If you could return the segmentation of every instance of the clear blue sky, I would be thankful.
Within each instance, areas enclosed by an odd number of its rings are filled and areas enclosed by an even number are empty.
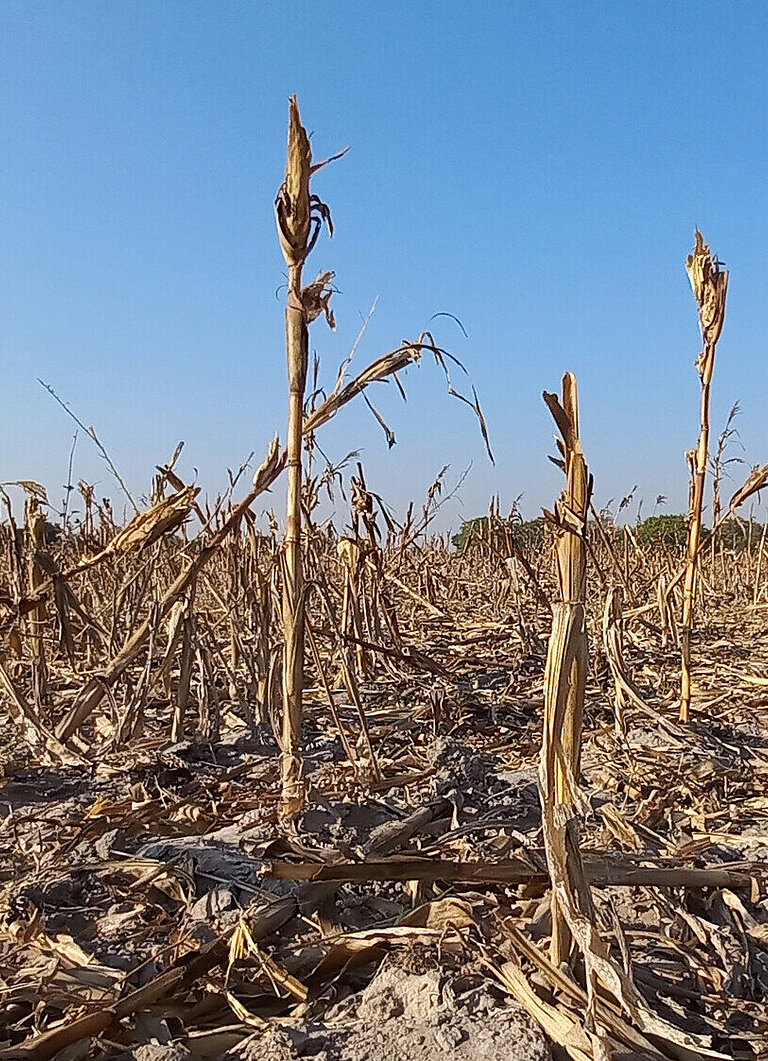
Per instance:
[[[540,396],[570,368],[579,378],[585,448],[600,504],[638,485],[648,513],[660,492],[679,510],[688,496],[683,451],[695,443],[698,423],[696,311],[683,266],[696,224],[731,271],[728,311],[715,372],[713,422],[719,429],[733,401],[741,400],[739,427],[749,463],[768,460],[768,62],[768,6],[763,2],[509,2],[275,3],[186,0],[94,2],[3,0],[0,17],[0,480],[35,477],[60,498],[74,426],[35,380],[41,376],[98,432],[136,495],[147,492],[154,465],[167,459],[180,438],[187,442],[181,469],[214,494],[226,485],[226,471],[284,429],[286,396],[280,287],[285,270],[275,237],[272,204],[283,170],[288,95],[295,91],[318,158],[350,143],[350,154],[316,177],[315,188],[332,207],[337,234],[321,237],[306,271],[336,270],[338,332],[315,323],[311,338],[330,384],[375,296],[379,306],[356,358],[359,366],[448,311],[463,320],[468,339],[446,317],[434,322],[437,338],[468,365],[486,413],[497,463],[489,466],[471,412],[447,396],[438,371],[428,364],[407,374],[408,405],[389,386],[373,396],[399,438],[392,452],[362,403],[347,409],[319,440],[330,457],[361,447],[371,486],[398,506],[422,494],[441,465],[473,469],[446,522],[483,511],[493,490],[506,506],[519,493],[530,516],[560,490],[560,475],[547,461],[553,428]],[[74,472],[116,497],[109,475],[87,439],[79,439]]]

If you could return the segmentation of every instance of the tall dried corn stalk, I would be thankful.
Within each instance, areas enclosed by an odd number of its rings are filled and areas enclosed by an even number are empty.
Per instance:
[[[301,544],[301,509],[304,402],[308,362],[308,324],[323,311],[332,327],[333,319],[329,307],[331,273],[320,274],[313,283],[302,289],[302,269],[324,219],[330,225],[329,209],[310,193],[310,177],[323,163],[313,166],[309,138],[302,124],[296,97],[291,96],[285,176],[275,201],[277,227],[281,248],[289,271],[285,316],[289,406],[287,449],[287,499],[284,547],[283,614],[284,645],[283,664],[282,772],[282,812],[287,818],[296,815],[303,807],[305,800],[303,769],[299,747],[302,716],[304,649],[304,587]]]
[[[700,379],[700,430],[697,448],[692,456],[692,484],[688,527],[682,617],[680,630],[681,646],[681,664],[680,721],[688,721],[691,698],[691,650],[690,643],[697,575],[703,501],[709,441],[710,395],[716,348],[723,326],[729,274],[713,256],[700,231],[696,229],[693,251],[686,260],[686,270],[696,299],[703,345],[695,363]]]
[[[552,633],[549,643],[544,685],[545,692],[544,725],[539,776],[545,843],[553,884],[559,880],[566,889],[570,886],[572,858],[579,859],[577,821],[572,811],[577,799],[584,698],[588,661],[588,641],[586,623],[586,527],[591,485],[579,436],[578,395],[575,375],[568,373],[562,379],[562,400],[545,392],[543,397],[553,416],[562,437],[557,443],[562,459],[557,462],[566,474],[566,488],[558,500],[554,512],[544,512],[557,534],[556,559],[561,602],[554,605]],[[571,934],[562,909],[557,887],[553,886],[551,958],[556,967],[569,958]]]

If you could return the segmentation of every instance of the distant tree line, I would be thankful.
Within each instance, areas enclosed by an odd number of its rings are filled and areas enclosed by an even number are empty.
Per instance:
[[[544,542],[546,531],[544,517],[528,521],[523,521],[515,518],[506,520],[494,518],[490,521],[488,515],[464,521],[458,533],[452,536],[451,540],[454,547],[458,552],[463,552],[471,541],[481,542],[503,538],[508,534],[519,547],[538,547]]]
[[[514,518],[507,520],[482,516],[463,521],[459,531],[450,539],[454,547],[460,554],[473,542],[503,542],[508,536],[521,548],[537,548],[543,544],[548,533],[546,522],[542,517],[527,521]],[[685,546],[687,533],[687,516],[683,514],[652,515],[633,526],[633,533],[639,544],[644,546],[663,545],[671,549],[681,549]],[[717,542],[723,549],[739,551],[747,548],[756,549],[759,545],[764,527],[763,523],[733,518],[725,522],[717,531]],[[603,522],[604,529],[610,536],[620,531],[620,527],[608,517],[609,523]],[[704,526],[703,533],[705,540],[711,532]]]
[[[639,544],[648,545],[663,543],[671,548],[682,547],[686,544],[687,526],[687,517],[681,514],[654,515],[642,521],[634,530]],[[754,549],[758,547],[765,527],[761,522],[733,518],[724,522],[717,532],[717,541],[724,549],[738,551],[749,548]],[[711,530],[703,525],[702,532],[705,540],[710,536]]]

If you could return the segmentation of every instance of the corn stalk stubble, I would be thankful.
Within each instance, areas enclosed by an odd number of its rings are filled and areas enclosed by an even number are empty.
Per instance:
[[[584,697],[588,659],[588,640],[586,626],[586,524],[592,485],[579,438],[578,397],[575,377],[568,372],[562,380],[562,398],[544,392],[544,398],[562,436],[557,442],[562,460],[556,461],[566,473],[566,489],[559,499],[554,513],[545,510],[545,517],[554,525],[557,535],[556,561],[561,602],[555,605],[544,682],[544,726],[539,772],[543,840],[552,887],[552,935],[549,959],[556,970],[567,962],[574,942],[584,959],[587,1001],[585,1025],[594,1059],[611,1058],[611,1040],[600,1012],[600,987],[608,990],[638,1030],[672,1046],[676,1057],[723,1056],[707,1050],[708,1043],[666,1023],[650,1011],[627,975],[614,964],[596,923],[590,888],[579,845],[578,810],[583,801],[578,788]]]
[[[563,437],[557,443],[566,477],[566,489],[557,502],[555,513],[545,513],[557,532],[556,558],[560,600],[553,608],[553,623],[545,673],[545,711],[539,782],[546,831],[550,833],[547,849],[565,868],[569,851],[579,861],[575,817],[566,823],[566,814],[576,798],[575,789],[579,771],[584,694],[588,656],[585,607],[586,577],[585,530],[591,487],[579,437],[577,388],[575,377],[569,373],[562,378],[562,403],[556,395],[545,393],[544,398]],[[552,889],[552,960],[558,966],[568,957],[571,941],[557,888]]]
[[[242,518],[244,513],[258,496],[271,486],[283,470],[286,455],[280,453],[278,440],[274,439],[265,460],[255,475],[253,488],[235,508],[220,528],[174,581],[158,603],[161,619],[168,615],[176,602],[188,592],[200,573]],[[103,670],[89,680],[56,730],[56,740],[66,745],[83,723],[89,718],[102,702],[107,690],[136,658],[149,638],[151,630],[151,620],[148,615]]]

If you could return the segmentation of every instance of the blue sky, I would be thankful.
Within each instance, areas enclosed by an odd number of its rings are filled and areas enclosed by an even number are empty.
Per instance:
[[[552,501],[562,483],[547,461],[553,428],[540,396],[569,368],[579,376],[584,444],[600,504],[637,486],[648,513],[659,492],[679,511],[688,496],[683,451],[695,444],[698,426],[697,329],[695,307],[683,266],[696,224],[731,271],[728,309],[714,380],[714,434],[737,399],[741,402],[740,431],[748,464],[768,460],[768,210],[768,7],[764,3],[426,2],[295,4],[188,0],[156,2],[3,2],[0,15],[0,479],[37,478],[60,498],[74,426],[36,381],[41,376],[98,433],[136,495],[147,492],[153,471],[185,439],[181,470],[214,495],[226,486],[226,472],[284,430],[286,398],[281,292],[285,267],[275,237],[272,203],[283,169],[288,96],[295,91],[318,158],[350,143],[350,154],[317,176],[314,189],[331,205],[337,233],[319,241],[306,270],[335,269],[337,333],[316,322],[310,336],[330,385],[375,297],[379,305],[357,354],[358,366],[417,333],[439,312],[459,316],[468,338],[447,317],[432,321],[437,339],[468,366],[485,410],[497,463],[489,465],[471,412],[447,395],[439,372],[427,363],[406,375],[407,405],[387,386],[372,396],[399,438],[392,452],[362,403],[346,409],[318,440],[330,458],[361,448],[370,486],[401,509],[448,463],[452,482],[472,463],[459,503],[447,505],[443,526],[485,510],[492,491],[507,505],[520,493],[528,516]],[[79,438],[74,475],[98,482],[97,493],[117,494],[89,440]]]

